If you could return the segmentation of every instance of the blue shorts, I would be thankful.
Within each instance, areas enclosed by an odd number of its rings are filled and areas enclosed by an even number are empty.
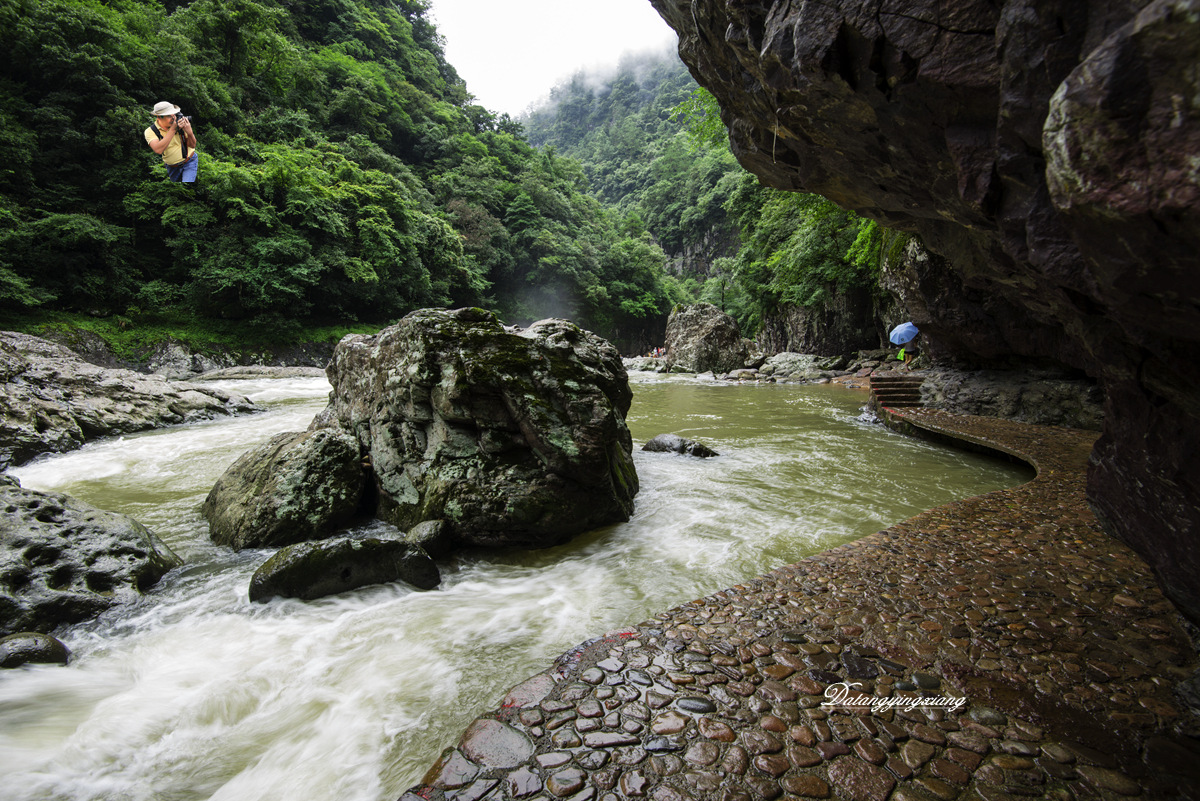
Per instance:
[[[176,165],[165,165],[170,181],[175,182],[192,183],[196,181],[198,166],[198,153],[193,153],[183,162]]]

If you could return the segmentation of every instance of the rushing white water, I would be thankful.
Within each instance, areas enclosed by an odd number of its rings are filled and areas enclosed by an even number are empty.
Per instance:
[[[233,551],[210,543],[198,506],[218,475],[248,447],[282,431],[303,429],[322,406],[329,386],[319,379],[226,382],[269,408],[264,414],[154,432],[96,444],[13,470],[26,487],[67,493],[140,519],[189,563],[171,573],[136,605],[57,633],[74,652],[68,668],[39,666],[0,672],[0,795],[5,799],[228,799],[338,799],[344,801],[391,799],[413,784],[476,715],[496,706],[506,690],[585,639],[728,586],[790,561],[885,527],[931,505],[1017,483],[1027,475],[1014,466],[908,439],[856,420],[864,396],[840,388],[724,385],[635,374],[630,426],[637,444],[666,431],[701,440],[723,454],[712,460],[635,452],[641,487],[633,520],[582,536],[567,546],[536,552],[471,553],[442,565],[443,586],[425,594],[395,583],[310,602],[283,600],[251,605],[246,595],[250,576],[269,551]]]

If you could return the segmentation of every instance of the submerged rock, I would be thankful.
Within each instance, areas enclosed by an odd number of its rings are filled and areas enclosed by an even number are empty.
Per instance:
[[[68,496],[23,489],[14,478],[0,475],[0,636],[20,632],[48,632],[60,625],[85,621],[116,605],[134,600],[182,561],[142,524],[124,515],[100,509]]]
[[[348,336],[339,343],[328,371],[333,388],[330,405],[314,422],[314,426],[336,426],[353,433],[372,466],[379,500],[378,517],[404,530],[428,520],[445,520],[460,545],[544,547],[561,543],[580,533],[629,518],[639,484],[632,460],[632,440],[624,419],[633,398],[619,353],[607,342],[565,320],[542,320],[523,330],[506,330],[492,313],[477,309],[417,311],[375,336]]]
[[[704,458],[718,456],[717,452],[701,443],[672,434],[660,434],[645,443],[641,450],[651,452],[670,452]]]
[[[375,584],[402,581],[422,590],[435,589],[440,582],[440,573],[431,558],[419,547],[402,540],[367,538],[340,537],[323,541],[300,543],[283,548],[256,570],[251,579],[249,590],[250,600],[254,602],[266,601],[273,597],[288,597],[310,600]]]
[[[93,439],[257,410],[256,405],[244,397],[210,386],[169,382],[160,376],[140,374],[129,370],[105,368],[88,363],[63,346],[24,334],[0,331],[0,469],[25,462],[42,453],[70,451]]]
[[[53,636],[37,632],[20,632],[0,638],[0,668],[8,669],[19,667],[25,664],[52,664],[67,665],[71,652],[63,643]]]
[[[730,316],[711,304],[702,303],[674,308],[668,321],[665,338],[667,350],[666,363],[670,370],[696,373],[710,371],[721,374],[746,366],[749,355],[748,345],[742,338],[737,322]]]
[[[242,455],[218,480],[200,509],[208,521],[212,540],[236,549],[282,545],[329,536],[350,522],[358,508],[365,482],[358,443],[352,436],[336,429],[323,429],[314,432],[282,433]]]

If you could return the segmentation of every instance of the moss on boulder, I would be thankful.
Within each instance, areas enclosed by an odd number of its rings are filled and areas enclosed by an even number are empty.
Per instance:
[[[429,520],[445,520],[458,543],[469,545],[543,547],[559,544],[584,531],[629,518],[638,484],[632,461],[632,441],[624,419],[633,398],[618,351],[606,341],[564,320],[542,320],[524,329],[505,328],[491,312],[473,308],[454,310],[419,310],[374,336],[348,336],[338,345],[328,371],[333,388],[330,407],[318,417],[320,424],[350,430],[371,462],[379,499],[379,517],[405,530]]]
[[[217,543],[229,545],[236,549],[282,545],[330,536],[350,522],[358,508],[365,481],[358,444],[353,437],[335,428],[316,431],[282,433],[242,455],[218,480],[202,505],[202,512],[209,522],[211,538]]]

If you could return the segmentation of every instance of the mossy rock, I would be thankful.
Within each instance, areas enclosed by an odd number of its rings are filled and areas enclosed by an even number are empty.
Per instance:
[[[563,543],[579,533],[630,518],[638,483],[632,459],[632,441],[625,420],[633,396],[619,352],[603,339],[565,320],[541,320],[524,329],[505,328],[492,313],[477,309],[443,310],[417,310],[375,336],[347,338],[340,343],[328,370],[333,389],[330,404],[320,421],[353,432],[369,457],[378,494],[378,517],[405,530],[431,520],[444,520],[456,545],[546,547]]]
[[[282,433],[242,455],[218,480],[204,502],[201,511],[209,522],[211,540],[237,549],[281,545],[329,536],[349,523],[357,512],[365,484],[365,477],[357,439],[333,427],[315,431]]]

